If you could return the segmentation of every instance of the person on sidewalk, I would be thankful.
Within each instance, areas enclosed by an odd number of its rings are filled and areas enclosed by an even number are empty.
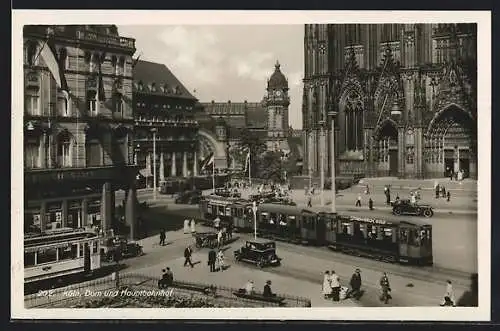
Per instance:
[[[210,272],[215,272],[216,270],[215,266],[216,262],[216,254],[215,250],[211,249],[208,254],[208,264],[210,268]]]
[[[223,234],[222,230],[219,230],[217,233],[217,246],[218,248],[222,247],[224,243],[223,242]]]
[[[308,208],[312,208],[312,197],[310,196],[308,196],[307,205]]]
[[[355,206],[357,207],[361,207],[361,195],[359,194],[356,201]]]
[[[196,232],[196,223],[194,218],[192,218],[190,222],[191,234],[195,234]]]
[[[189,223],[190,223],[189,219],[186,218],[184,221],[184,234],[190,233],[189,232]]]
[[[340,301],[340,290],[341,288],[339,276],[332,270],[330,276],[331,281],[332,297],[333,301],[337,301],[336,302]]]
[[[263,296],[266,297],[276,297],[276,294],[272,292],[271,287],[272,282],[269,279],[267,282],[266,280],[266,285],[264,287],[263,292]]]
[[[393,298],[391,296],[390,294],[391,290],[389,281],[386,273],[384,272],[382,277],[381,278],[380,282],[381,290],[382,293],[380,299],[382,301],[386,304],[388,304],[389,300]]]
[[[351,291],[351,296],[357,300],[359,300],[361,293],[360,289],[362,284],[361,276],[360,273],[360,269],[356,269],[354,274],[352,276],[350,281]]]
[[[166,233],[164,228],[163,227],[160,231],[160,243],[158,243],[162,246],[166,245],[165,244],[166,237]]]
[[[246,294],[253,295],[255,292],[254,282],[251,280],[249,280],[246,284],[244,288]]]
[[[435,190],[435,198],[437,199],[439,198],[440,190],[440,185],[438,185],[440,184],[436,185]]]
[[[451,195],[449,191],[447,193],[447,202],[450,202],[450,199]]]
[[[455,297],[453,288],[452,283],[450,280],[447,280],[446,288],[444,296],[444,299],[441,305],[447,305],[446,298],[448,298],[452,305],[455,306]]]
[[[330,272],[327,270],[324,275],[322,288],[322,292],[324,296],[325,299],[327,299],[331,297],[332,293],[331,283]]]
[[[184,267],[188,265],[188,264],[193,268],[194,266],[191,260],[192,254],[192,250],[191,246],[189,246],[185,249],[184,254],[185,259],[184,266]]]
[[[220,225],[221,220],[220,219],[218,215],[214,220],[214,229],[215,227],[216,231],[219,231]]]
[[[369,199],[368,205],[369,203],[369,209],[372,210],[373,210],[373,201],[371,197]]]
[[[225,270],[224,256],[223,251],[219,249],[218,253],[217,254],[217,258],[218,270],[222,272],[223,271]]]
[[[390,205],[390,200],[391,194],[390,196],[390,191],[391,190],[387,189],[386,194],[386,204],[389,205]]]

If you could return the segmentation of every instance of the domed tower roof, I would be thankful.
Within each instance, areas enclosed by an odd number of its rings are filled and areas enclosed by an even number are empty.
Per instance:
[[[268,89],[288,89],[288,82],[286,78],[283,74],[280,69],[280,63],[277,61],[275,65],[275,70],[268,81]]]

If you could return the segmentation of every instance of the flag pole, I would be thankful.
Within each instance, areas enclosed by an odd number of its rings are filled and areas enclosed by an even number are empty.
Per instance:
[[[212,164],[213,169],[212,174],[213,189],[213,193],[215,194],[215,190],[216,192],[215,187],[215,156]]]
[[[250,187],[252,186],[251,173],[251,153],[249,149],[248,156],[248,169],[249,183]]]

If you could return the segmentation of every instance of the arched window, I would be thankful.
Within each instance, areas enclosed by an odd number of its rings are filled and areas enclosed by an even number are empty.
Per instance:
[[[92,116],[96,116],[98,113],[97,93],[98,92],[94,91],[90,90],[92,91],[87,91],[87,109],[88,113]]]
[[[123,102],[123,98],[121,93],[115,93],[113,96],[113,109],[116,114],[121,114],[123,117],[123,109],[124,111]]]
[[[87,130],[85,137],[86,162],[86,166],[89,167],[101,166],[103,162],[103,152],[99,138],[99,134],[93,127]]]
[[[29,90],[29,92],[25,94],[25,112],[31,115],[37,116],[41,115],[40,106],[40,99],[38,95],[35,91]]]
[[[70,116],[71,112],[71,104],[69,95],[67,91],[61,90],[58,95],[58,110],[60,115],[66,117]]]
[[[61,67],[66,70],[69,66],[69,59],[66,48],[62,47],[59,51],[59,60],[61,63]]]
[[[61,167],[72,167],[72,138],[70,132],[66,131],[61,132],[57,137],[57,164]]]

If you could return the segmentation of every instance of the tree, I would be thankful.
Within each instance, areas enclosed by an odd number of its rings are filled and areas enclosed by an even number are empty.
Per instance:
[[[244,128],[240,133],[240,140],[238,144],[238,148],[242,151],[245,158],[243,161],[243,166],[244,170],[246,167],[245,163],[246,159],[246,155],[249,150],[250,152],[250,166],[251,174],[254,178],[257,170],[257,161],[260,156],[266,151],[266,146],[257,133]]]
[[[280,152],[268,151],[261,156],[257,161],[258,166],[258,170],[256,175],[260,178],[270,180],[277,182],[281,182],[283,178],[284,171],[282,159],[282,156]]]

